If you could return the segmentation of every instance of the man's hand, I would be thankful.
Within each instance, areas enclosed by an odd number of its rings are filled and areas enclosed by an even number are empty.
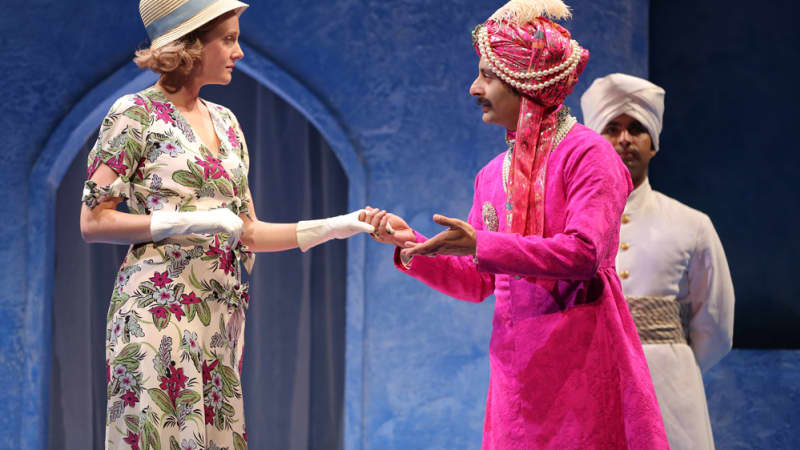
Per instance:
[[[450,218],[437,214],[435,214],[432,219],[438,224],[449,227],[449,228],[423,243],[417,244],[410,243],[405,245],[405,249],[401,251],[401,256],[407,259],[415,255],[435,256],[435,254],[461,256],[474,255],[476,251],[476,233],[473,227],[467,223],[458,219]]]
[[[416,243],[416,235],[406,222],[400,217],[382,210],[377,209],[367,206],[364,213],[359,216],[359,220],[372,225],[375,230],[370,236],[377,241],[405,248],[406,243]]]

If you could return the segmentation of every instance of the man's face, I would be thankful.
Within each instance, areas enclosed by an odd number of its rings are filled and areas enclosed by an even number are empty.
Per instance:
[[[612,144],[630,172],[635,187],[645,179],[650,160],[657,153],[653,147],[651,138],[645,127],[637,120],[625,113],[613,119],[606,125],[601,134]]]
[[[479,64],[479,74],[469,89],[470,94],[477,98],[477,103],[483,107],[482,120],[487,123],[493,123],[501,125],[510,130],[516,130],[520,109],[521,99],[520,95],[512,91],[492,70],[485,58],[481,58]]]

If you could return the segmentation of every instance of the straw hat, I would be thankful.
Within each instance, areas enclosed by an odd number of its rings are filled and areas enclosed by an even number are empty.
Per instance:
[[[230,11],[238,9],[237,14],[241,14],[248,4],[235,0],[140,0],[139,8],[141,17],[151,42],[151,49],[156,49],[184,36],[212,20]]]

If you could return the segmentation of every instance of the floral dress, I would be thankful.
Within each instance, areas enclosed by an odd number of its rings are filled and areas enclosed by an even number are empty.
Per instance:
[[[245,312],[249,299],[246,286],[241,283],[240,261],[250,270],[254,258],[241,243],[231,246],[225,233],[210,235],[189,234],[131,246],[119,270],[107,314],[106,362],[107,402],[106,423],[106,449],[236,449],[247,449],[241,381]],[[162,93],[153,87],[118,99],[104,118],[96,144],[89,155],[87,174],[90,178],[102,162],[120,175],[110,186],[100,187],[87,180],[82,200],[91,208],[111,197],[123,197],[132,214],[149,214],[155,211],[194,211],[226,207],[238,214],[249,214],[248,153],[241,128],[232,112],[221,106],[205,101],[222,148],[214,156],[196,135],[178,110]]]

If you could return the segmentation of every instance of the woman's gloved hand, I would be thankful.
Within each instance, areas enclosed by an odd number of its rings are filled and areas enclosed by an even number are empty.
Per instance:
[[[219,232],[230,234],[229,242],[234,246],[242,232],[243,221],[228,208],[219,208],[214,210],[181,212],[169,211],[154,211],[151,216],[150,229],[153,242],[157,242],[171,236],[194,233],[205,234],[213,234]]]
[[[361,232],[371,233],[375,231],[373,226],[359,220],[359,215],[365,210],[358,210],[347,214],[323,219],[304,221],[298,222],[296,231],[298,246],[304,252],[317,245],[332,239],[345,239]]]

